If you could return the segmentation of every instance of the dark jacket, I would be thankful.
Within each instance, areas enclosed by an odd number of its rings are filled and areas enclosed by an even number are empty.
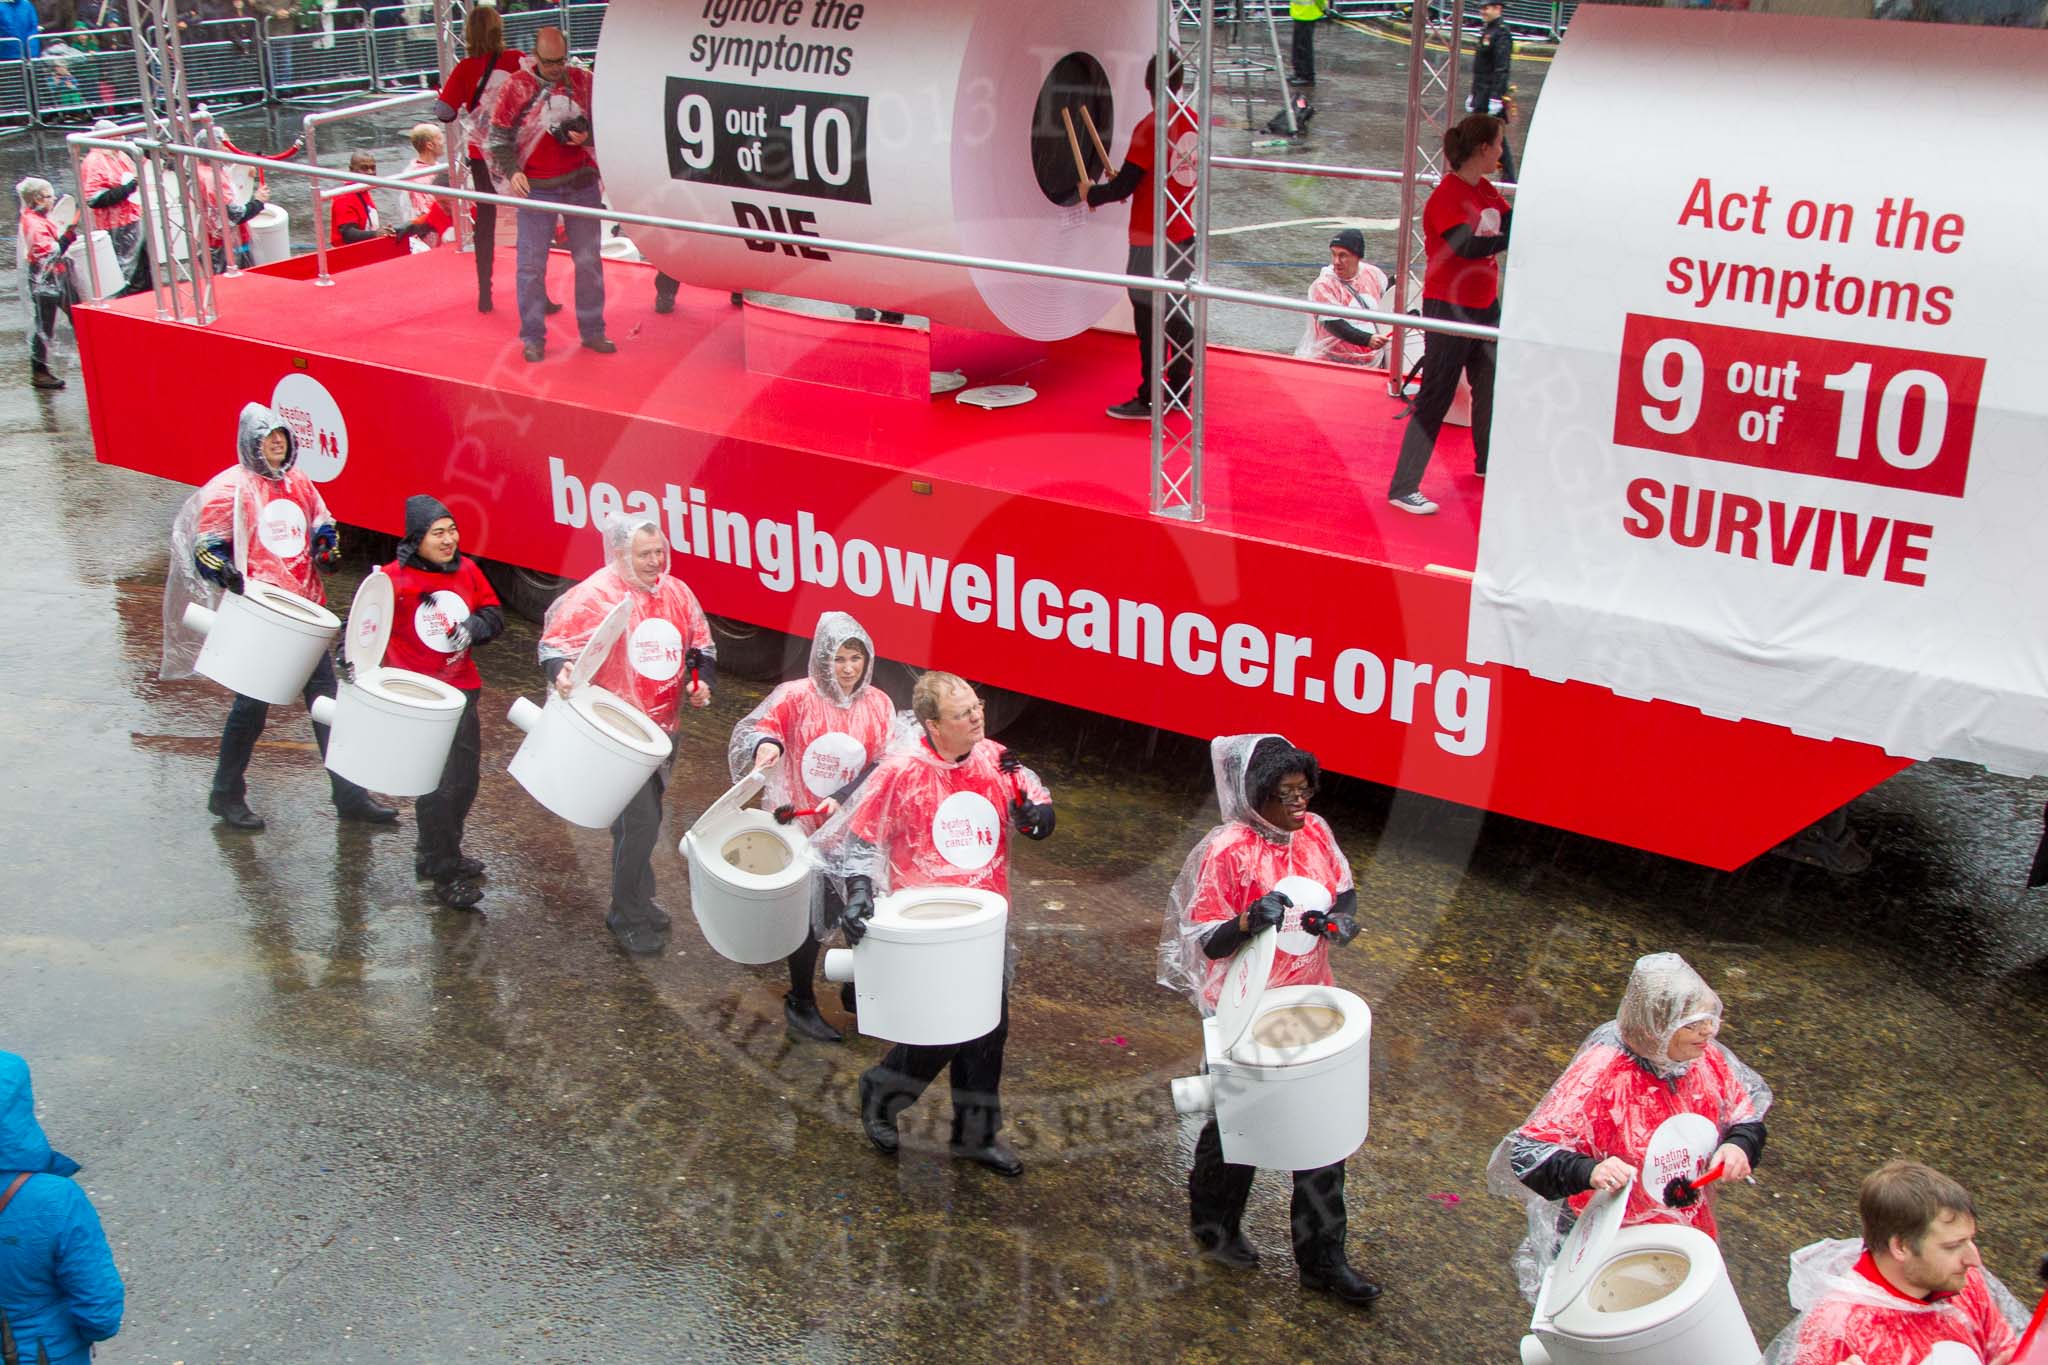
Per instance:
[[[1505,97],[1510,81],[1510,68],[1512,56],[1512,37],[1504,19],[1496,18],[1484,26],[1475,44],[1472,69],[1471,107],[1473,112],[1489,113],[1488,101]]]

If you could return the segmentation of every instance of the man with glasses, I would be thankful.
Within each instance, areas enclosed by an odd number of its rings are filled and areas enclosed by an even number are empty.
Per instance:
[[[605,334],[600,220],[564,215],[544,206],[551,204],[598,208],[603,204],[592,128],[592,75],[586,68],[569,65],[567,39],[558,27],[544,27],[537,33],[532,61],[507,80],[492,113],[486,148],[497,172],[516,196],[538,201],[540,206],[517,210],[517,294],[524,359],[535,364],[545,357],[546,316],[559,307],[548,303],[545,291],[547,260],[558,221],[566,221],[566,237],[574,266],[576,317],[582,347],[601,354],[615,353],[616,346]]]
[[[1317,758],[1276,734],[1223,736],[1211,741],[1212,763],[1222,821],[1192,850],[1172,890],[1160,948],[1160,984],[1185,993],[1204,1016],[1214,1013],[1234,953],[1267,929],[1279,933],[1268,989],[1299,985],[1335,985],[1329,963],[1329,944],[1348,945],[1358,934],[1355,892],[1349,866],[1325,820],[1307,810],[1321,778]],[[1370,1305],[1382,1291],[1349,1265],[1346,1253],[1345,1167],[1342,1162],[1293,1173],[1292,1241],[1302,1286],[1356,1306]],[[1256,1168],[1224,1161],[1218,1122],[1212,1115],[1198,1138],[1188,1182],[1191,1230],[1203,1257],[1233,1269],[1255,1269],[1260,1259],[1240,1228]],[[1304,911],[1274,887],[1287,877],[1302,877],[1321,885],[1332,897],[1328,912]]]
[[[815,837],[820,858],[844,889],[840,924],[850,945],[863,938],[878,894],[926,886],[962,886],[1007,895],[1009,832],[1045,839],[1055,827],[1050,794],[1041,781],[1010,752],[984,736],[984,707],[971,687],[954,674],[932,671],[921,676],[911,696],[917,731],[894,744],[853,798]],[[999,1092],[1008,1022],[1007,989],[1012,965],[1006,961],[1003,1009],[994,1030],[964,1044],[935,1046],[897,1045],[860,1079],[859,1096],[864,1132],[885,1156],[898,1152],[897,1117],[949,1066],[953,1104],[952,1154],[1010,1178],[1022,1173],[1022,1160],[998,1135],[1002,1120]]]

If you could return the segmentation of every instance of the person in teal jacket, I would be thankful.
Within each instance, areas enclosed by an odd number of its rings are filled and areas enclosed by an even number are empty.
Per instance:
[[[26,1175],[0,1213],[0,1315],[24,1365],[89,1365],[92,1343],[114,1337],[122,1323],[125,1291],[99,1219],[85,1192],[70,1177],[80,1169],[78,1163],[52,1149],[35,1117],[28,1064],[19,1055],[0,1051],[0,1196]]]

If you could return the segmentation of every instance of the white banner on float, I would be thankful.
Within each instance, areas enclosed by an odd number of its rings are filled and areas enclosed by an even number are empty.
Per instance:
[[[2040,210],[2048,164],[2031,129],[2048,115],[2048,36],[2029,31],[1589,6],[1579,9],[1531,129],[1506,281],[1494,447],[1469,623],[1470,657],[1828,737],[1870,742],[1902,757],[1956,756],[2022,775],[2048,770],[2048,532],[2048,271],[2040,266]]]
[[[1096,177],[1120,167],[1135,124],[1152,109],[1142,78],[1155,42],[1152,5],[1094,0],[869,0],[611,0],[600,45],[594,116],[608,195],[616,208],[650,215],[1112,272],[1125,266],[1129,205],[1090,210],[1076,201],[1080,162]],[[939,321],[1047,340],[1075,335],[1103,316],[1121,295],[1116,288],[736,239],[635,228],[629,232],[647,258],[678,280],[721,289],[753,289],[917,313]]]

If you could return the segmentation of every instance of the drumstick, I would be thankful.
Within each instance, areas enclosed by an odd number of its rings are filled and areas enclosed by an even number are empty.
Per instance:
[[[1087,170],[1075,125],[1070,108],[1062,107],[1061,114],[1070,147],[1076,166],[1080,185],[1085,186],[1093,183],[1094,178]]]
[[[1092,143],[1099,157],[1105,173],[1107,173],[1111,164],[1110,155],[1103,143],[1088,106],[1081,105],[1081,115]]]
[[[773,816],[777,823],[786,825],[796,818],[819,815],[825,813],[822,807],[798,809],[788,803],[775,808]]]

